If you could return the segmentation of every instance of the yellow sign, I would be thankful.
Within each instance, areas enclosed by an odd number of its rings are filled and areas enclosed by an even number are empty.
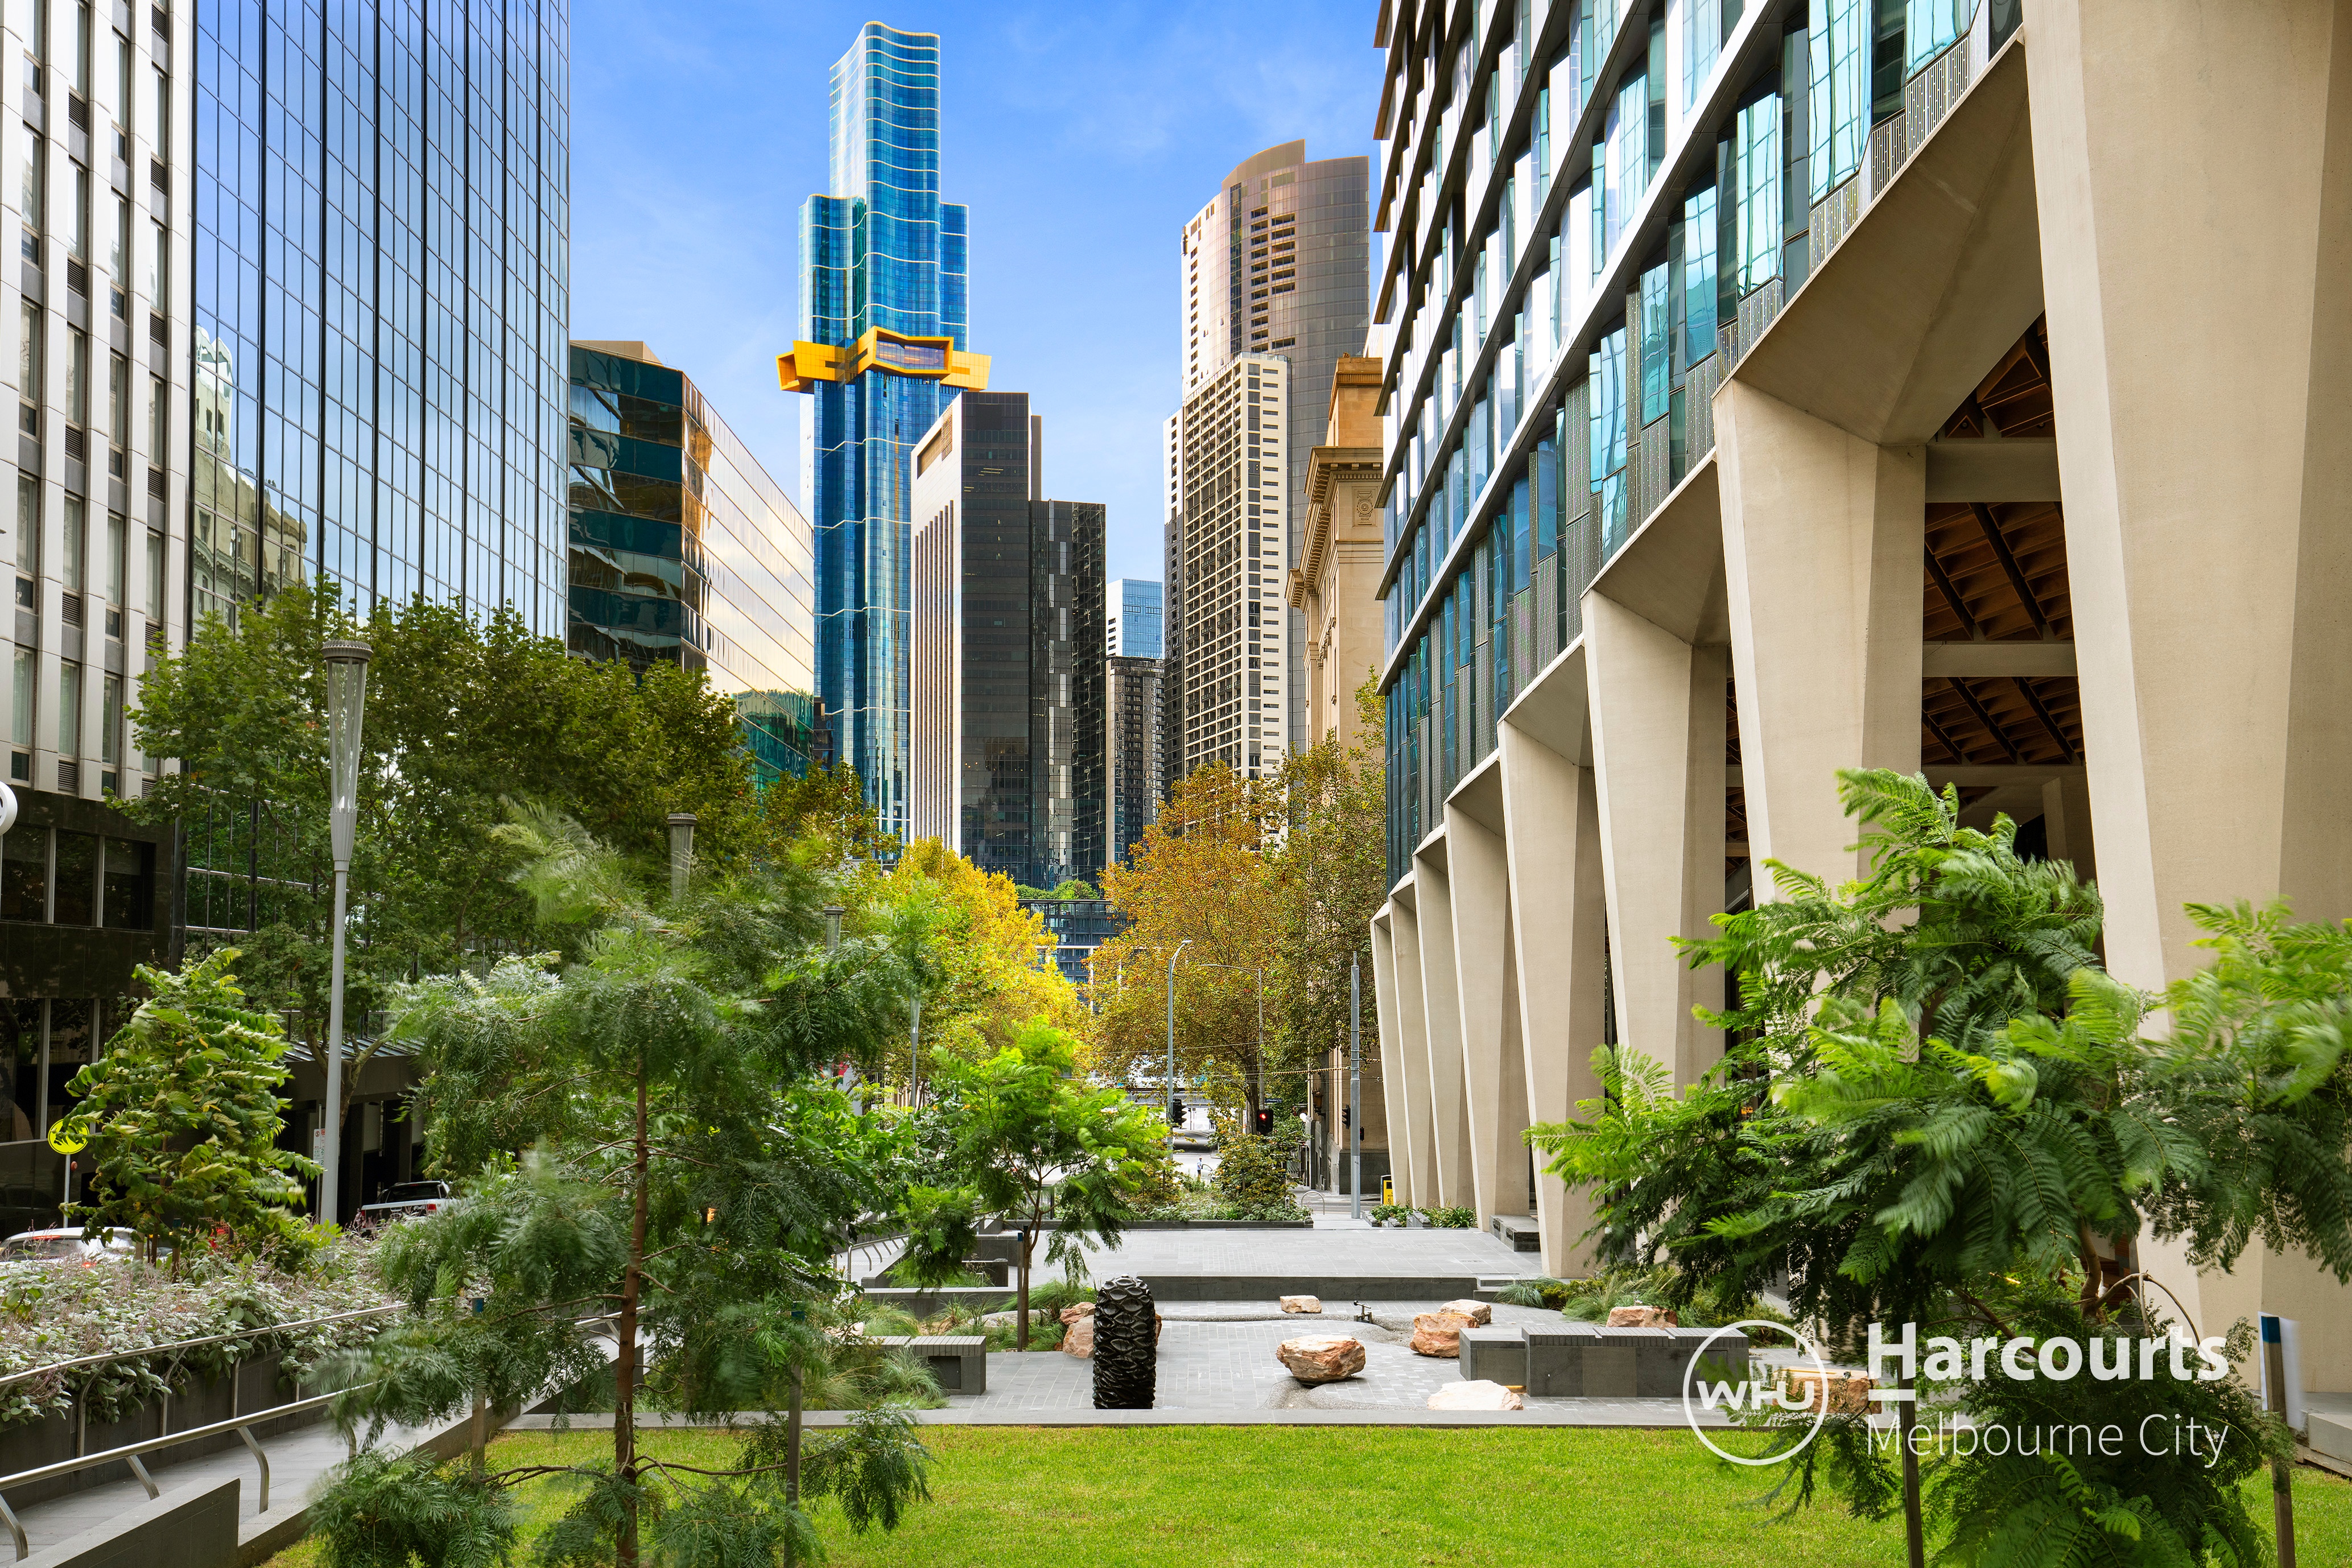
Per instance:
[[[53,1125],[48,1131],[47,1140],[50,1147],[58,1152],[69,1155],[79,1152],[87,1146],[89,1131],[86,1125],[67,1121],[61,1121]]]
[[[1383,1176],[1381,1183],[1381,1200],[1383,1205],[1393,1205],[1395,1200],[1391,1176]]]
[[[936,380],[952,387],[986,390],[992,356],[958,351],[950,336],[911,337],[877,328],[866,331],[852,348],[795,341],[792,352],[776,356],[780,386],[787,392],[810,390],[815,381],[847,382],[875,367],[905,376]]]

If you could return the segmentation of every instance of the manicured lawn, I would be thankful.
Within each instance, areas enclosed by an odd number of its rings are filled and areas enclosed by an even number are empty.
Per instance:
[[[829,1508],[817,1515],[836,1568],[1172,1568],[1430,1563],[1453,1568],[1705,1563],[1711,1568],[1874,1568],[1901,1561],[1900,1523],[1864,1524],[1826,1507],[1779,1523],[1757,1500],[1769,1482],[1712,1460],[1685,1433],[1555,1428],[1531,1430],[1294,1427],[1082,1429],[936,1427],[924,1434],[935,1455],[934,1499],[895,1534],[855,1538]],[[2297,1469],[2298,1540],[2304,1563],[2352,1563],[2352,1482]],[[607,1435],[521,1433],[497,1440],[494,1467],[609,1455]],[[725,1464],[732,1444],[703,1434],[653,1434],[646,1447],[684,1463]],[[273,1559],[273,1568],[311,1568],[316,1550],[309,1542]],[[527,1492],[550,1518],[561,1494],[541,1482]],[[2248,1493],[2259,1519],[2270,1517],[2266,1478]]]

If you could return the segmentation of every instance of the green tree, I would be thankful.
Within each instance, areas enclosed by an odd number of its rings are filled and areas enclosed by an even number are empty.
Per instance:
[[[1064,1031],[1034,1024],[1008,1047],[981,1061],[943,1063],[949,1124],[955,1130],[951,1168],[961,1179],[956,1190],[917,1187],[904,1200],[909,1232],[908,1260],[918,1280],[935,1281],[961,1271],[977,1215],[994,1214],[1018,1233],[1017,1349],[1027,1349],[1031,1269],[1036,1241],[1049,1221],[1055,1227],[1047,1261],[1073,1259],[1087,1244],[1114,1244],[1129,1217],[1136,1196],[1152,1184],[1165,1161],[1164,1122],[1116,1089],[1091,1089],[1073,1077],[1079,1044]]]
[[[1385,772],[1381,742],[1385,729],[1381,699],[1370,680],[1358,690],[1359,742],[1345,748],[1333,731],[1285,763],[1282,784],[1286,829],[1270,853],[1276,931],[1267,982],[1278,1067],[1295,1071],[1320,1067],[1325,1052],[1345,1047],[1349,1033],[1350,963],[1361,961],[1366,1004],[1370,998],[1369,926],[1387,897]],[[1360,1021],[1366,1058],[1378,1059],[1377,1010],[1366,1005]]]
[[[599,1372],[607,1361],[578,1326],[592,1317],[614,1323],[614,1446],[609,1463],[566,1468],[584,1491],[536,1548],[541,1562],[638,1561],[647,1531],[662,1561],[691,1565],[818,1554],[803,1501],[797,1393],[803,1368],[826,1360],[822,1326],[835,1289],[828,1261],[860,1214],[877,1205],[876,1126],[814,1073],[836,1059],[869,1060],[904,985],[887,952],[858,940],[828,955],[817,942],[827,885],[792,862],[702,880],[680,901],[647,898],[631,863],[570,824],[541,813],[510,824],[499,839],[527,855],[522,882],[557,929],[573,931],[574,961],[551,973],[545,959],[507,958],[484,977],[428,981],[404,991],[395,1037],[420,1049],[430,1162],[460,1180],[460,1202],[386,1237],[380,1267],[412,1313],[375,1344],[366,1379],[338,1412],[349,1422],[418,1421],[481,1403],[510,1403]],[[856,1492],[863,1519],[890,1523],[921,1485],[923,1456],[903,1415],[884,1406],[822,1449],[814,1480]],[[740,1462],[716,1475],[688,1471],[647,1457],[636,1440],[645,1399],[711,1415],[794,1404],[785,1423],[756,1423]],[[541,1470],[493,1474],[487,1497]],[[340,1485],[394,1485],[352,1468]]]
[[[2343,1037],[2352,942],[2339,928],[2288,927],[2281,914],[2196,910],[2223,960],[2172,991],[2179,1027],[2163,1039],[2141,1037],[2150,999],[2101,973],[2093,955],[2099,905],[2066,865],[2021,859],[2006,817],[1983,833],[1959,826],[1958,796],[1886,772],[1841,774],[1847,808],[1864,821],[1870,874],[1839,889],[1772,862],[1779,900],[1717,921],[1722,936],[1690,947],[1693,960],[1732,968],[1742,1005],[1720,1018],[1734,1042],[1720,1067],[1677,1096],[1659,1068],[1628,1051],[1602,1059],[1607,1099],[1581,1105],[1580,1121],[1531,1132],[1557,1172],[1601,1194],[1595,1233],[1608,1254],[1630,1264],[1672,1259],[1666,1305],[1732,1307],[1784,1272],[1798,1315],[1843,1336],[1864,1320],[1920,1322],[1920,1333],[2068,1336],[2082,1343],[2169,1331],[2159,1310],[2105,1266],[2149,1226],[2226,1268],[2254,1234],[2308,1250],[2352,1279],[2352,1140]],[[2283,1438],[2237,1385],[2162,1379],[2069,1384],[2067,1422],[2138,1421],[2147,1404],[2231,1434],[2219,1463],[2177,1466],[2134,1454],[2055,1465],[2012,1454],[1945,1455],[1928,1493],[1953,1526],[1952,1562],[2188,1562],[2249,1551],[2255,1536],[2236,1486]],[[1832,1421],[1826,1443],[1803,1457],[1800,1496],[1810,1496],[1823,1449],[1852,1505],[1878,1512],[1897,1495],[1885,1458],[1857,1423]],[[2037,1408],[2005,1379],[1927,1368],[1922,1385],[1990,1414]]]
[[[225,1230],[239,1246],[282,1254],[300,1248],[308,1228],[293,1211],[305,1199],[302,1181],[320,1173],[313,1162],[275,1146],[288,1103],[275,1092],[287,1080],[286,1043],[275,1016],[248,1008],[230,970],[238,955],[232,948],[220,950],[177,973],[139,965],[135,980],[149,994],[97,1060],[79,1069],[68,1090],[79,1101],[68,1126],[89,1139],[87,1201],[68,1209],[93,1236],[116,1226],[131,1229],[146,1243],[151,1256],[169,1247],[176,1272],[181,1257],[199,1236]]]
[[[331,904],[322,641],[358,634],[372,642],[347,984],[347,1016],[364,1021],[403,980],[458,968],[483,953],[519,952],[542,941],[530,899],[511,879],[518,854],[498,839],[510,800],[555,804],[633,864],[654,868],[667,857],[667,815],[695,812],[698,861],[723,869],[778,857],[801,817],[782,800],[772,810],[755,791],[732,703],[698,675],[659,662],[635,677],[625,664],[578,661],[555,639],[531,635],[510,608],[477,621],[458,606],[422,600],[380,605],[363,624],[352,618],[333,584],[292,586],[228,622],[208,617],[180,655],[161,658],[145,677],[134,722],[141,749],[181,763],[125,809],[144,820],[186,826],[195,864],[237,873],[234,896],[215,878],[195,883],[229,905],[201,912],[200,924],[254,926],[244,945],[253,1000],[284,1014],[294,1035],[315,1051],[323,1042]],[[347,1102],[377,1041],[362,1025],[345,1080]]]

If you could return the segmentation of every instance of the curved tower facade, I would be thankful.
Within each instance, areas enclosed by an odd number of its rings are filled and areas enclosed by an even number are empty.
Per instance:
[[[812,392],[814,405],[803,424],[803,484],[816,537],[818,684],[842,759],[856,766],[886,828],[905,837],[909,751],[910,450],[957,390],[942,374],[966,346],[966,208],[939,201],[940,40],[868,22],[831,72],[830,192],[806,200],[801,220],[800,381],[786,372],[786,386]]]

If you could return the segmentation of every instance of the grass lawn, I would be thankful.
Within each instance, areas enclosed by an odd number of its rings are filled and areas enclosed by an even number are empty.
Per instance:
[[[855,1538],[829,1507],[816,1516],[840,1568],[1168,1568],[1442,1564],[1446,1568],[1662,1564],[1732,1568],[1875,1567],[1902,1561],[1900,1521],[1866,1525],[1827,1507],[1777,1523],[1757,1500],[1769,1482],[1711,1459],[1684,1432],[1579,1429],[936,1427],[924,1434],[934,1453],[933,1496],[896,1534]],[[2295,1472],[2299,1546],[2304,1563],[2352,1563],[2352,1483],[2302,1468]],[[494,1467],[609,1455],[607,1435],[523,1433],[497,1439]],[[648,1449],[688,1464],[725,1464],[733,1445],[709,1435],[653,1433]],[[308,1542],[273,1559],[271,1568],[310,1568],[320,1560]],[[548,1483],[534,1483],[535,1517],[551,1517],[562,1496]],[[2268,1478],[2258,1478],[2248,1498],[2259,1519],[2269,1520]]]

